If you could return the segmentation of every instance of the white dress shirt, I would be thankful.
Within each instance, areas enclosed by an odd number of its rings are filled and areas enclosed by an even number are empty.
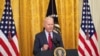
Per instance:
[[[47,40],[48,42],[48,37],[49,33],[45,30],[45,32]],[[50,32],[51,38],[53,38],[53,32]]]

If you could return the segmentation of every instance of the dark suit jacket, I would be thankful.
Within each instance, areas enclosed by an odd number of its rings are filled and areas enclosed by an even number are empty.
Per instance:
[[[33,51],[34,56],[35,55],[40,52],[41,52],[41,49],[44,44],[48,44],[46,37],[45,31],[43,31],[39,33],[37,35],[36,33],[35,39]],[[63,47],[62,39],[60,35],[54,32],[53,33],[53,40],[52,38],[53,44],[53,49],[52,47],[53,51],[56,47],[60,46],[58,47]],[[48,50],[49,50],[49,49],[48,48]]]

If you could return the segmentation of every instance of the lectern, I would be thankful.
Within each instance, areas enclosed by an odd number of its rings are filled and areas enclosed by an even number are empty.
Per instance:
[[[43,51],[39,53],[36,55],[34,56],[53,56],[53,51],[49,51],[51,50],[47,51]]]
[[[78,54],[77,49],[66,49],[66,56],[78,56]],[[54,56],[54,51],[43,51],[41,52],[34,56]]]

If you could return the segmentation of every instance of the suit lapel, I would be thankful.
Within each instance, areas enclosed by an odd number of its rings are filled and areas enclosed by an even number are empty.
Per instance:
[[[56,36],[55,35],[53,31],[53,38],[54,40]]]
[[[43,38],[44,44],[48,44],[48,42],[46,36],[45,31],[43,31],[43,36],[44,40]]]

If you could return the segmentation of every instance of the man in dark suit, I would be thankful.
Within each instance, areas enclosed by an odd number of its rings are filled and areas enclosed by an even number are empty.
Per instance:
[[[60,35],[54,32],[53,33],[54,25],[54,21],[52,17],[46,17],[46,19],[44,19],[44,25],[43,23],[44,27],[44,30],[41,32],[35,35],[35,39],[33,51],[34,55],[35,55],[42,51],[53,50],[57,47],[63,47],[62,39]]]

